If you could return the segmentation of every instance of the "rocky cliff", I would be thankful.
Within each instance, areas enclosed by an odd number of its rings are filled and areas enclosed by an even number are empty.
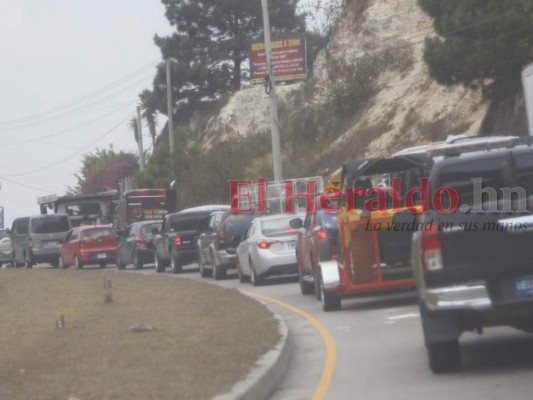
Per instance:
[[[288,110],[280,120],[282,138],[286,130],[295,129],[287,125],[295,122],[290,116],[299,113],[302,108],[321,110],[330,105],[341,88],[346,95],[346,88],[353,84],[354,108],[346,108],[344,113],[332,120],[343,119],[342,124],[331,124],[335,129],[320,128],[327,131],[329,148],[322,146],[319,150],[324,156],[335,154],[335,150],[357,142],[357,149],[351,150],[359,155],[389,154],[406,146],[425,141],[440,139],[449,134],[476,133],[496,127],[501,131],[510,126],[521,127],[524,118],[519,98],[513,106],[503,104],[491,105],[477,89],[460,86],[443,86],[432,80],[422,57],[425,37],[435,35],[431,20],[418,6],[416,0],[349,0],[332,33],[328,45],[318,55],[311,78],[306,83],[278,86],[277,90],[282,109]],[[218,142],[246,136],[255,132],[268,131],[270,123],[267,96],[261,86],[241,90],[232,96],[216,115],[209,116],[191,126],[207,148]],[[353,76],[366,70],[368,89],[358,100],[358,81]],[[355,70],[349,65],[368,66]],[[350,73],[339,74],[340,66]]]

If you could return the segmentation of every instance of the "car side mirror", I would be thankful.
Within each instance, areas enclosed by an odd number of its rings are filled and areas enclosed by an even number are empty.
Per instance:
[[[294,229],[299,229],[303,227],[303,221],[300,219],[302,218],[293,218],[295,219],[291,219],[289,222],[290,227]]]
[[[232,237],[232,242],[236,244],[240,243],[242,240],[241,236],[239,235],[237,235]]]

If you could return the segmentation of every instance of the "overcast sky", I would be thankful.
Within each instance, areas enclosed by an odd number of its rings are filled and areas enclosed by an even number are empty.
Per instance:
[[[5,226],[9,227],[15,217],[40,213],[36,198],[51,194],[64,194],[67,188],[76,184],[74,174],[80,172],[82,155],[95,152],[96,148],[107,149],[112,145],[114,150],[137,151],[132,132],[124,121],[134,114],[139,92],[150,87],[160,55],[159,49],[153,44],[153,34],[168,35],[172,30],[164,15],[164,8],[159,0],[93,0],[89,1],[63,0],[0,0],[0,204],[5,210]],[[151,144],[149,137],[145,137],[145,149]]]

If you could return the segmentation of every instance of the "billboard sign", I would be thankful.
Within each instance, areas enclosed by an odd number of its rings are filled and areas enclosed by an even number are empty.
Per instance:
[[[287,38],[272,40],[272,59],[274,81],[279,82],[306,79],[307,75],[306,50],[306,39],[301,37],[294,37],[292,38]],[[251,84],[262,84],[267,74],[266,52],[264,42],[255,42],[251,44],[250,59],[250,74]]]

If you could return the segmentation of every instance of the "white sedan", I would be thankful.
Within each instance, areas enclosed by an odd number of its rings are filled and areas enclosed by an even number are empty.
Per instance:
[[[259,217],[254,219],[249,226],[236,250],[237,254],[237,268],[240,282],[251,281],[254,286],[261,284],[264,278],[272,275],[297,274],[298,272],[295,250],[295,243],[297,230],[290,227],[289,221],[298,217],[303,219],[306,214],[279,214]]]

